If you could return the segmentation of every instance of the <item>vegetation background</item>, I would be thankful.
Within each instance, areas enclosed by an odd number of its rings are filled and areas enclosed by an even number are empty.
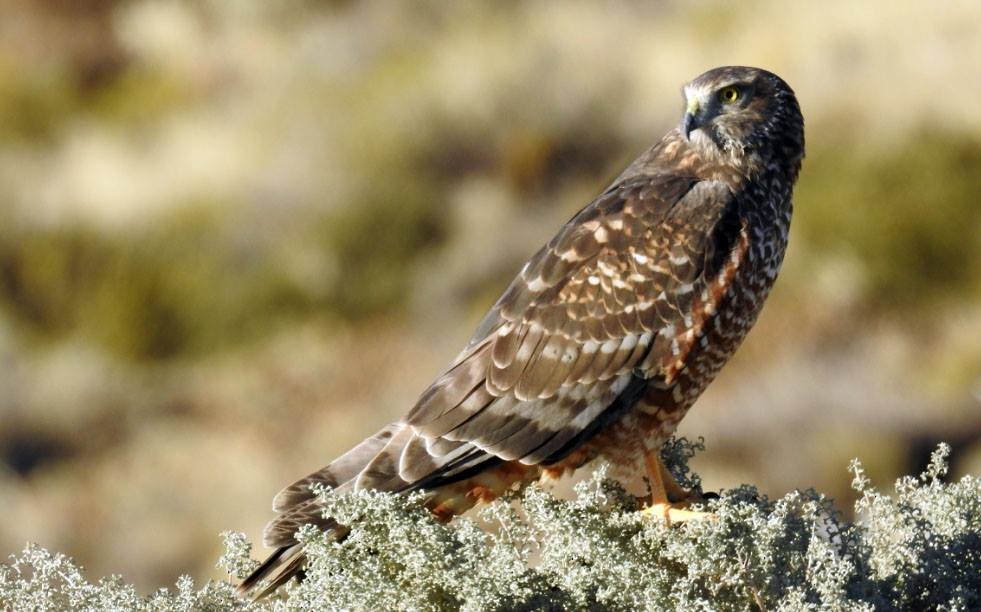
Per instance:
[[[791,247],[776,291],[745,346],[684,422],[680,432],[709,442],[693,464],[710,491],[750,482],[777,498],[792,488],[813,486],[852,507],[847,460],[860,455],[873,482],[887,488],[898,474],[921,471],[938,439],[952,443],[952,476],[981,472],[981,45],[981,2],[777,2],[419,2],[0,0],[0,557],[20,551],[28,540],[73,556],[93,578],[115,572],[147,593],[186,572],[198,579],[225,576],[213,566],[223,529],[241,530],[257,541],[274,493],[403,412],[467,339],[474,324],[526,258],[626,164],[679,120],[681,83],[717,64],[756,64],[783,75],[798,93],[807,121],[808,155],[798,189]]]

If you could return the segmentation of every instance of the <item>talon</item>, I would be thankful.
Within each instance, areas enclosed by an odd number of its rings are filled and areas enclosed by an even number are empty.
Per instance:
[[[696,520],[717,519],[716,515],[710,512],[689,510],[684,507],[688,505],[687,501],[679,504],[663,503],[654,503],[640,511],[644,515],[653,515],[663,519],[668,524],[686,522],[692,520]]]
[[[685,522],[690,520],[713,519],[717,516],[710,512],[687,510],[688,506],[696,502],[703,501],[707,498],[696,495],[680,486],[660,460],[657,451],[646,451],[644,455],[649,487],[651,492],[648,507],[641,511],[645,515],[656,515],[662,518],[669,524],[677,522]]]

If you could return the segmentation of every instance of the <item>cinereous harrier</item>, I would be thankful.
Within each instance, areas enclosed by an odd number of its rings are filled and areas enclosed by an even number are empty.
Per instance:
[[[683,87],[686,109],[681,123],[642,155],[531,258],[482,321],[467,346],[424,393],[403,420],[388,425],[322,469],[282,490],[272,502],[278,516],[265,529],[265,544],[278,550],[239,587],[246,594],[263,582],[267,593],[303,570],[304,554],[293,533],[307,522],[328,529],[340,527],[322,514],[310,485],[321,482],[340,492],[368,488],[392,492],[425,491],[431,512],[446,520],[511,488],[568,472],[597,457],[646,474],[652,491],[648,510],[673,521],[693,517],[684,507],[688,495],[661,465],[657,451],[754,324],[784,258],[792,211],[791,196],[804,154],[803,119],[794,93],[780,77],[755,67],[722,67],[708,71]]]

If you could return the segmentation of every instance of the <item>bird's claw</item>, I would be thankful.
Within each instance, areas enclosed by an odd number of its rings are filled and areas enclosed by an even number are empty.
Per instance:
[[[713,520],[717,518],[715,514],[710,512],[691,510],[687,509],[690,504],[687,500],[683,502],[669,503],[654,503],[641,510],[642,515],[646,517],[651,516],[664,520],[669,525],[675,523],[680,523],[695,520]]]

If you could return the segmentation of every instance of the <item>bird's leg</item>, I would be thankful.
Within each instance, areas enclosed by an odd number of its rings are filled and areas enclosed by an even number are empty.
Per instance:
[[[697,496],[691,491],[682,487],[663,463],[660,459],[658,451],[653,453],[657,467],[660,472],[665,492],[669,501],[674,502],[683,502],[687,503],[696,500]]]
[[[668,523],[710,518],[715,518],[714,514],[707,512],[687,510],[687,506],[693,501],[698,501],[697,497],[693,496],[691,492],[680,486],[661,461],[657,450],[650,450],[645,448],[643,452],[646,470],[650,488],[650,503],[641,513],[661,517]]]

